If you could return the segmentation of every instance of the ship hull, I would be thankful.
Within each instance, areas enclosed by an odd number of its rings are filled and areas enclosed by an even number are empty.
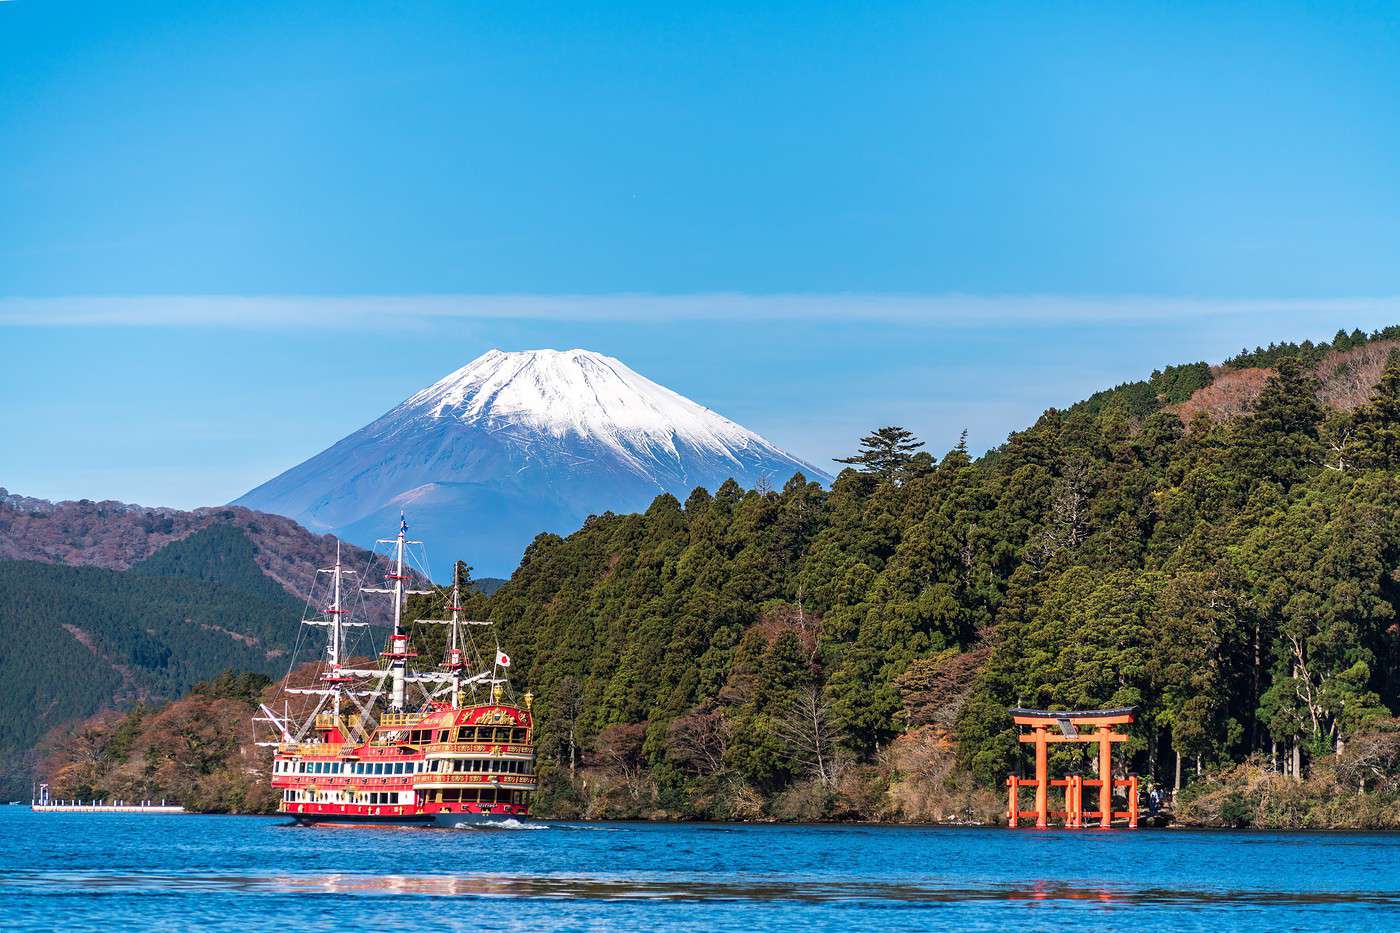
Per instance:
[[[288,814],[298,826],[409,826],[443,828],[460,828],[524,822],[528,817],[522,814],[484,813],[444,813],[440,812],[408,815],[382,816],[334,814]]]
[[[435,814],[426,814],[383,816],[335,814],[289,814],[297,825],[308,826],[314,825],[331,826],[434,826]]]

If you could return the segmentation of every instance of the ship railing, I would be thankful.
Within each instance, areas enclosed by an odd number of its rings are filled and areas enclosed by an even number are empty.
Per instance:
[[[488,755],[493,754],[527,756],[534,755],[533,745],[523,744],[480,743],[449,743],[435,743],[424,746],[425,751],[429,756],[438,755]]]
[[[417,787],[423,785],[487,785],[496,784],[501,785],[534,787],[536,783],[536,775],[478,773],[474,772],[462,773],[437,773],[427,772],[413,775],[413,785]]]
[[[351,753],[357,746],[346,743],[284,743],[278,747],[279,753],[309,757],[328,757],[339,756]]]
[[[338,716],[333,713],[319,713],[315,718],[314,729],[327,729],[338,728],[343,730],[348,727],[357,729],[361,722],[360,714],[354,714]]]
[[[378,721],[378,727],[400,728],[416,724],[424,718],[424,713],[386,713],[381,714]]]

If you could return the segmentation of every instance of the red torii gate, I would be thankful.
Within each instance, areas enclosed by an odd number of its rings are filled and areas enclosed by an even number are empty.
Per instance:
[[[1129,740],[1128,735],[1113,730],[1112,726],[1130,724],[1135,721],[1134,706],[1119,709],[1076,711],[1052,711],[1017,708],[1010,709],[1015,724],[1023,729],[1018,741],[1035,745],[1036,778],[1009,777],[1008,824],[1016,828],[1020,819],[1034,818],[1037,828],[1047,828],[1051,817],[1061,819],[1065,827],[1078,828],[1096,821],[1101,828],[1110,828],[1114,819],[1126,819],[1128,828],[1138,828],[1138,782],[1136,774],[1119,780],[1112,777],[1112,744]],[[1050,781],[1048,773],[1048,744],[1067,743],[1098,744],[1098,778],[1075,775]],[[1023,787],[1035,787],[1035,809],[1023,812],[1019,805],[1019,790]],[[1049,810],[1049,790],[1051,786],[1064,788],[1064,810]],[[1114,787],[1127,788],[1127,811],[1115,811],[1111,808]],[[1098,787],[1099,807],[1097,811],[1083,809],[1085,787]],[[1079,732],[1081,727],[1093,728],[1088,734]]]

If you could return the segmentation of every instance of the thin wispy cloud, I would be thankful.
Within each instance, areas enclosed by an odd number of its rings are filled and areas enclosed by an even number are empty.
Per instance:
[[[761,294],[739,293],[662,294],[582,294],[295,296],[179,295],[0,298],[0,326],[67,327],[79,326],[284,328],[306,326],[352,328],[382,327],[388,320],[402,326],[426,325],[434,320],[628,322],[683,320],[863,320],[912,325],[959,325],[1005,323],[1143,322],[1225,316],[1309,315],[1371,317],[1389,315],[1400,321],[1400,296],[1225,299],[1131,295],[1086,297],[1046,295],[1019,296],[882,294]]]

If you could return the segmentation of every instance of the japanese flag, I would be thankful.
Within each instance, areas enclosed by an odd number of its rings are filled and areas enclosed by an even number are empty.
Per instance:
[[[511,665],[511,661],[508,655],[498,650],[496,654],[496,665],[503,667],[508,667]]]

